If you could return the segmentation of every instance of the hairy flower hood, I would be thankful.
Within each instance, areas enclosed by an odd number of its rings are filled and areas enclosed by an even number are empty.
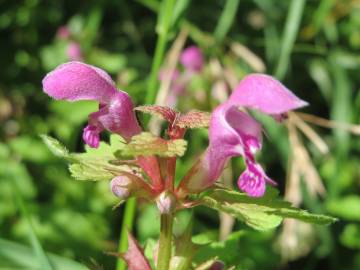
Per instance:
[[[240,110],[239,107],[247,107],[251,109],[255,109],[279,119],[281,115],[286,114],[289,110],[293,110],[307,105],[307,103],[298,98],[284,86],[280,82],[269,76],[261,74],[252,74],[245,77],[236,88],[228,100],[216,108],[212,114],[210,122],[209,133],[209,146],[201,160],[197,163],[191,172],[192,175],[182,185],[187,191],[194,192],[200,191],[212,185],[220,176],[228,160],[232,157],[241,155],[245,158],[246,169],[241,175],[238,180],[238,184],[239,188],[251,196],[258,197],[264,195],[266,183],[275,184],[265,173],[259,164],[257,164],[254,155],[257,151],[261,149],[261,138],[262,128],[260,124],[248,114]]]
[[[74,101],[85,100],[93,100],[99,102],[99,110],[89,115],[89,124],[84,128],[83,137],[85,143],[92,147],[98,147],[100,140],[99,133],[105,129],[118,134],[128,140],[134,135],[140,133],[141,129],[136,119],[133,109],[133,104],[129,95],[125,92],[117,90],[113,81],[109,75],[104,71],[96,67],[79,62],[69,62],[61,65],[47,75],[43,80],[43,88],[45,93],[54,98],[60,100]]]

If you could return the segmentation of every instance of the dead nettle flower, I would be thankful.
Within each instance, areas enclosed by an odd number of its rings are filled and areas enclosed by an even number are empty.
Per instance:
[[[84,128],[83,137],[85,143],[94,148],[99,147],[100,137],[100,133],[105,129],[120,135],[126,140],[130,140],[131,137],[141,132],[141,130],[133,110],[133,104],[129,95],[125,92],[116,89],[115,84],[107,73],[96,67],[79,62],[70,62],[61,65],[47,75],[43,80],[43,87],[45,92],[50,96],[58,100],[66,100],[71,102],[82,100],[93,100],[99,102],[99,110],[89,115],[88,125]]]
[[[238,180],[238,187],[250,196],[259,197],[264,194],[266,183],[276,185],[265,173],[261,166],[256,161],[254,156],[257,151],[261,149],[261,138],[262,128],[260,124],[248,114],[239,110],[239,106],[257,110],[261,112],[272,116],[276,119],[281,119],[287,112],[307,105],[307,103],[298,98],[284,86],[280,82],[269,76],[260,74],[252,74],[245,77],[236,88],[228,100],[216,108],[212,114],[210,122],[209,133],[209,145],[203,157],[196,163],[179,187],[187,192],[199,192],[214,184],[214,183],[220,176],[228,160],[233,157],[242,155],[245,159],[246,169],[240,176]]]
[[[104,71],[96,67],[79,62],[70,62],[61,65],[51,72],[47,74],[43,81],[43,90],[50,96],[58,100],[66,100],[71,102],[82,100],[91,100],[99,102],[99,110],[89,115],[88,125],[83,130],[83,139],[86,144],[93,148],[98,148],[100,143],[100,134],[103,130],[107,130],[111,132],[119,135],[129,142],[133,136],[139,134],[142,130],[136,118],[132,101],[130,97],[126,92],[116,89],[115,84],[109,75]],[[111,185],[111,189],[115,195],[124,198],[131,195],[142,194],[141,191],[147,194],[154,193],[162,189],[163,185],[161,179],[159,164],[155,156],[138,156],[135,162],[149,176],[151,183],[150,187],[139,175],[133,174],[128,174],[124,177],[119,179],[115,177]],[[127,180],[128,184],[124,184]]]

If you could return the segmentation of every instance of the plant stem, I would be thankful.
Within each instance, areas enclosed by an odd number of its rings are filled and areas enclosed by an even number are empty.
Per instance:
[[[169,157],[167,163],[167,176],[165,184],[166,189],[173,191],[174,189],[174,182],[175,174],[176,164],[177,158],[175,157]]]
[[[164,0],[158,16],[158,23],[157,27],[158,31],[158,35],[159,35],[157,40],[154,58],[149,79],[149,85],[147,94],[145,102],[147,104],[152,104],[155,100],[157,89],[157,79],[159,70],[162,63],[166,48],[168,38],[168,34],[170,29],[174,7],[175,1],[173,0]]]
[[[169,268],[171,256],[172,246],[172,235],[173,215],[171,214],[162,214],[161,217],[161,226],[160,231],[159,248],[157,266],[157,270],[168,270]]]
[[[125,252],[127,249],[128,244],[127,233],[132,228],[135,214],[136,206],[136,200],[135,198],[131,198],[126,202],[124,217],[121,230],[118,252],[121,253]],[[126,265],[124,261],[122,259],[118,259],[117,264],[117,270],[124,270],[126,269]]]

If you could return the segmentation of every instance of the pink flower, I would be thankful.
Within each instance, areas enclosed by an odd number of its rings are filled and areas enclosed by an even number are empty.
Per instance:
[[[68,45],[66,52],[66,53],[68,57],[71,61],[81,61],[83,59],[82,52],[81,48],[79,43],[75,42],[70,42]]]
[[[69,38],[71,34],[69,28],[67,26],[63,25],[64,26],[60,26],[57,31],[56,36],[57,37],[60,39],[64,40]]]
[[[136,119],[133,109],[133,104],[129,95],[125,92],[117,90],[113,81],[109,75],[104,71],[96,67],[79,62],[69,62],[59,66],[47,75],[43,80],[43,90],[50,96],[59,100],[75,101],[82,100],[93,100],[99,102],[99,111],[90,114],[88,125],[84,128],[83,137],[85,143],[94,148],[99,147],[100,137],[100,133],[105,129],[118,134],[129,141],[132,136],[141,132],[141,129]]]
[[[210,122],[209,135],[209,146],[203,158],[195,166],[191,171],[192,175],[188,177],[188,181],[183,185],[189,191],[200,191],[212,185],[220,176],[228,160],[232,157],[241,155],[245,158],[246,169],[241,175],[238,180],[238,187],[252,197],[259,197],[264,194],[266,182],[273,185],[277,184],[267,176],[262,168],[256,161],[254,156],[257,151],[261,149],[261,134],[262,130],[261,126],[257,121],[247,114],[239,110],[240,106],[256,109],[262,112],[277,117],[288,112],[308,104],[298,98],[284,86],[280,82],[269,76],[260,74],[252,74],[247,76],[243,79],[227,101],[216,108],[212,114]]]
[[[200,72],[202,70],[204,61],[203,56],[201,51],[198,47],[194,46],[190,46],[183,51],[180,57],[180,61],[183,66],[190,71],[196,72]]]

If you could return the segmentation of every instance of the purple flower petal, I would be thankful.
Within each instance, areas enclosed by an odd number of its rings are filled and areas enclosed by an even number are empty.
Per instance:
[[[89,125],[83,130],[83,138],[86,144],[96,149],[99,145],[100,140],[99,133],[105,129],[118,134],[128,141],[133,136],[141,132],[141,129],[137,121],[133,108],[133,104],[129,95],[125,92],[116,90],[114,83],[109,75],[104,71],[96,67],[79,62],[70,62],[60,66],[46,76],[43,81],[43,87],[45,92],[50,96],[56,99],[62,99],[70,101],[87,100],[93,100],[98,101],[100,106],[99,111],[90,114],[89,119]]]
[[[251,117],[245,113],[240,111],[234,106],[229,106],[226,103],[219,106],[213,113],[210,121],[209,136],[209,146],[204,156],[198,165],[197,173],[192,176],[186,186],[186,189],[193,191],[198,191],[210,186],[216,181],[218,180],[229,158],[236,156],[242,155],[250,160],[254,160],[253,154],[259,149],[261,148],[261,125]]]
[[[250,74],[243,79],[233,92],[229,99],[229,103],[239,106],[249,107],[249,108],[258,110],[269,115],[277,115],[285,113],[291,110],[297,109],[308,105],[308,103],[300,99],[296,96],[282,84],[277,80],[270,76],[262,74]]]
[[[205,189],[213,184],[220,176],[228,160],[232,157],[242,155],[245,160],[247,168],[240,176],[238,182],[239,188],[245,192],[250,196],[259,197],[263,195],[265,191],[266,183],[276,185],[276,183],[267,177],[260,165],[256,163],[254,155],[261,147],[261,125],[247,114],[243,112],[239,111],[238,107],[243,106],[258,110],[273,116],[280,121],[288,111],[307,105],[307,103],[298,98],[278,81],[269,76],[260,74],[253,74],[245,77],[227,101],[216,108],[211,117],[209,132],[209,146],[203,158],[193,167],[180,185],[180,189],[190,192],[198,192]]]
[[[198,47],[194,46],[190,46],[183,51],[180,57],[180,61],[183,66],[188,70],[198,72],[202,70],[204,61],[203,56],[201,51]]]
[[[260,197],[264,195],[265,191],[266,182],[269,181],[273,181],[268,178],[260,165],[255,163],[249,162],[247,162],[247,167],[245,171],[241,174],[238,180],[238,185],[240,189],[248,194],[253,197]]]
[[[104,103],[110,102],[109,101],[117,91],[114,83],[109,75],[105,72],[95,67],[79,62],[69,62],[59,66],[53,71],[47,74],[47,75],[43,80],[43,88],[46,93],[53,98],[71,101],[84,100],[95,100]]]
[[[83,133],[83,139],[86,144],[93,148],[98,148],[100,143],[100,137],[99,135],[101,131],[101,128],[99,131],[99,128],[95,126],[89,125],[88,125],[84,128]]]

